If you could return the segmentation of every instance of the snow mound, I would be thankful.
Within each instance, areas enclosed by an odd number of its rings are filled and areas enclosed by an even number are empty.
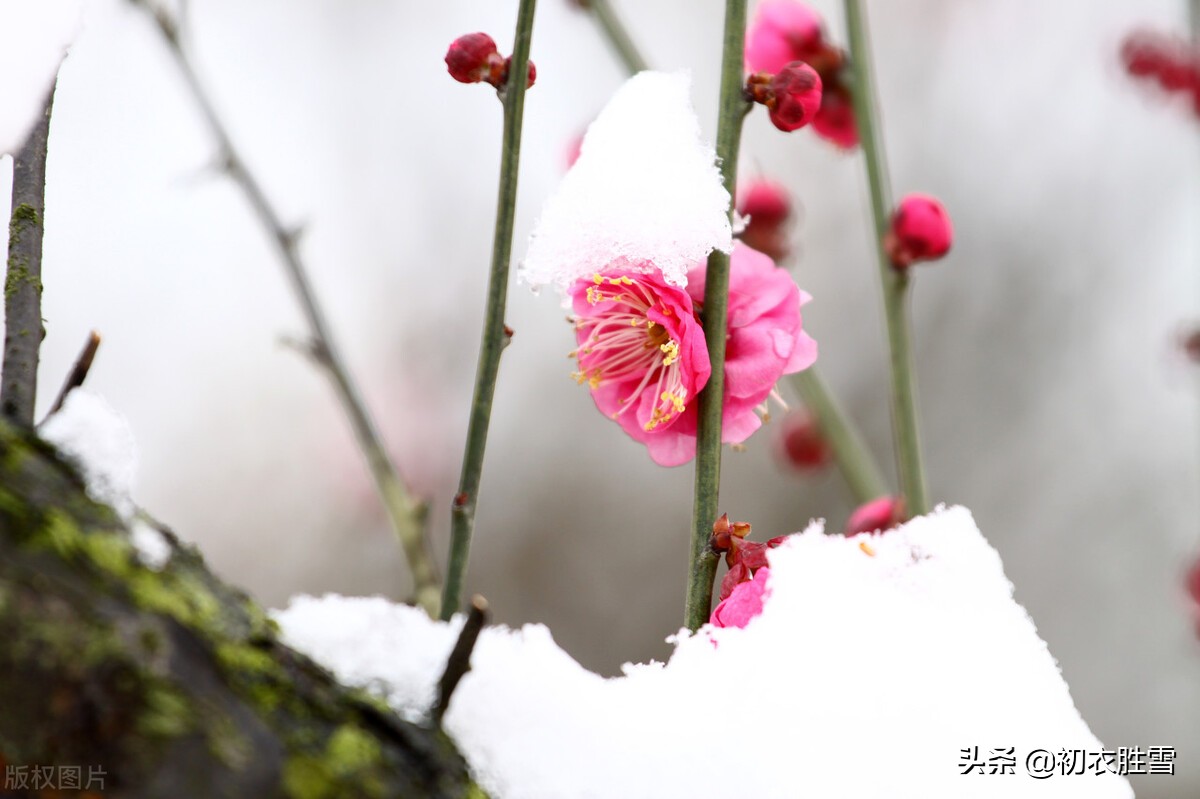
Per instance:
[[[1073,705],[1067,686],[1026,612],[1015,603],[998,554],[984,540],[967,509],[942,509],[885,534],[850,538],[823,535],[817,523],[770,553],[770,592],[762,614],[743,628],[706,628],[697,635],[679,634],[668,664],[626,665],[623,677],[605,679],[584,669],[556,645],[546,627],[488,628],[480,637],[469,672],[455,692],[445,723],[484,788],[494,797],[564,799],[591,797],[842,797],[896,799],[1027,797],[1131,798],[1128,781],[1111,773],[1031,777],[1025,759],[1036,750],[1104,750]],[[300,597],[277,616],[287,643],[309,654],[346,682],[378,689],[398,711],[413,719],[426,710],[460,624],[430,621],[421,611],[373,599]],[[964,749],[997,766],[992,750],[1014,748],[1012,773],[964,773]]]
[[[76,388],[68,394],[61,409],[49,417],[38,429],[39,436],[53,445],[79,468],[91,499],[111,506],[128,522],[135,511],[132,494],[136,480],[138,457],[135,439],[127,420],[102,397],[83,388]]]

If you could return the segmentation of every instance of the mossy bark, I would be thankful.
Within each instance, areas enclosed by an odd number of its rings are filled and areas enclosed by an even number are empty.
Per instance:
[[[98,767],[105,773],[105,797],[473,797],[483,795],[470,780],[463,759],[442,732],[401,721],[377,698],[337,684],[329,673],[279,642],[274,624],[250,598],[214,577],[195,550],[181,545],[167,532],[174,554],[159,572],[140,563],[127,527],[111,508],[91,502],[75,472],[33,435],[0,422],[0,761],[10,764]]]

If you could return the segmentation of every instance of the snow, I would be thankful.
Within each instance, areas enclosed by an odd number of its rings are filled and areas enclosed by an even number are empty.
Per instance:
[[[131,540],[140,562],[152,570],[158,571],[162,569],[170,559],[172,552],[171,544],[161,532],[140,519],[136,519],[131,526]]]
[[[138,455],[134,436],[127,420],[115,410],[101,396],[82,388],[76,388],[69,393],[61,409],[42,423],[38,430],[40,436],[55,447],[78,467],[85,482],[89,496],[96,501],[110,505],[128,522],[136,509],[131,498],[137,475]]]
[[[1126,779],[1111,774],[1033,778],[1025,773],[1025,757],[1034,749],[1103,750],[1075,708],[1063,678],[1025,611],[1015,603],[998,555],[984,540],[967,509],[938,510],[888,533],[850,538],[823,535],[818,522],[770,553],[770,592],[762,614],[743,628],[706,628],[696,636],[679,633],[668,664],[625,665],[623,676],[607,680],[584,669],[557,646],[545,626],[490,627],[481,634],[469,671],[456,691],[444,722],[482,785],[494,797],[851,797],[1086,797],[1093,799],[1133,796]],[[410,720],[426,711],[460,623],[431,622],[421,611],[373,599],[299,597],[277,615],[285,642],[307,653],[348,683],[374,688]],[[961,774],[961,751],[975,746],[986,761],[993,748],[1015,747],[1015,774]]]
[[[0,135],[0,154],[15,152],[20,147],[40,110],[68,46],[78,32],[81,14],[81,0],[0,0]]]
[[[586,131],[579,156],[544,209],[534,229],[526,258],[520,268],[521,279],[533,286],[553,284],[563,291],[579,277],[588,276],[621,259],[635,265],[660,268],[669,283],[686,286],[686,271],[715,249],[728,252],[732,249],[732,230],[727,216],[731,198],[722,183],[714,150],[702,140],[700,127],[689,98],[690,78],[685,71],[668,74],[646,71],[628,80]]]

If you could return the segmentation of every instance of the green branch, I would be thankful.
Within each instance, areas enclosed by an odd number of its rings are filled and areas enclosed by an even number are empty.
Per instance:
[[[790,376],[805,405],[812,414],[823,439],[828,445],[839,468],[857,503],[861,504],[891,493],[873,456],[850,419],[846,416],[816,370],[812,367]]]
[[[585,8],[590,11],[604,33],[606,38],[630,74],[634,74],[648,69],[647,63],[638,50],[618,15],[607,0],[587,0],[584,4]]]
[[[709,620],[718,556],[709,545],[713,524],[717,517],[720,478],[722,421],[730,255],[715,250],[708,258],[704,304],[703,325],[712,371],[708,383],[698,396],[698,425],[690,567],[685,606],[685,624],[692,631]],[[743,121],[751,105],[744,95],[743,59],[746,15],[746,0],[727,0],[726,7],[717,142],[717,154],[725,187],[732,198],[735,194],[738,155]],[[734,212],[731,201],[730,220]]]
[[[930,511],[920,449],[915,390],[915,378],[911,347],[911,326],[908,318],[909,274],[893,268],[883,244],[888,230],[892,205],[887,177],[885,152],[878,124],[866,21],[861,0],[844,0],[853,80],[852,91],[853,105],[867,171],[875,233],[875,245],[882,282],[884,306],[890,353],[893,425],[901,490],[908,516],[922,515]]]
[[[504,321],[515,212],[523,111],[531,37],[536,0],[520,0],[514,46],[507,84],[501,95],[504,108],[504,122],[498,199],[485,319],[459,487],[453,502],[449,562],[442,600],[442,619],[448,619],[459,609],[464,577],[468,561],[484,455],[501,353],[509,338]]]

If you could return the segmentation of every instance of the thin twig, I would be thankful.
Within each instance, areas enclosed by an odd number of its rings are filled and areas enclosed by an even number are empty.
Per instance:
[[[637,48],[620,18],[607,0],[586,0],[582,4],[584,8],[590,11],[604,33],[607,40],[631,75],[648,69],[647,63]]]
[[[33,427],[40,345],[44,335],[41,310],[45,183],[47,149],[54,94],[53,85],[44,102],[42,115],[32,129],[13,162],[12,202],[5,290],[5,337],[2,373],[0,377],[0,413],[8,421],[27,427]]]
[[[448,660],[438,686],[438,696],[431,714],[435,724],[440,725],[444,716],[448,709],[453,693],[461,679],[471,669],[470,659],[480,632],[487,623],[488,613],[488,604],[485,598],[476,594],[471,601],[466,620]]]
[[[132,0],[150,11],[218,145],[226,171],[243,193],[252,209],[274,242],[310,328],[314,357],[329,374],[375,483],[379,495],[406,556],[414,584],[415,601],[432,616],[437,615],[440,594],[435,570],[425,540],[423,503],[417,500],[405,485],[391,459],[336,346],[310,283],[297,246],[299,230],[285,226],[258,182],[233,144],[225,126],[204,89],[180,41],[177,26],[163,10],[151,6],[144,0]]]
[[[709,620],[718,557],[708,544],[717,515],[720,479],[722,420],[730,255],[714,250],[707,261],[703,326],[712,372],[698,399],[697,450],[689,576],[685,604],[685,625],[693,631]],[[717,154],[725,187],[732,199],[735,193],[739,147],[743,122],[751,105],[744,95],[743,58],[747,0],[727,0],[726,7],[717,142]],[[735,214],[731,203],[730,220]]]
[[[57,413],[62,407],[69,393],[76,388],[80,387],[85,381],[92,365],[95,356],[101,342],[101,338],[98,332],[93,330],[90,334],[66,379],[55,401],[48,412],[47,417]]]
[[[513,234],[526,80],[536,0],[520,0],[508,84],[500,94],[504,110],[504,122],[497,208],[484,324],[459,486],[452,505],[450,554],[442,601],[442,619],[448,619],[458,610],[469,556],[483,462],[500,358],[510,338],[504,320]]]
[[[845,0],[844,5],[847,24],[853,81],[852,91],[853,105],[867,172],[876,241],[875,246],[883,288],[883,298],[890,353],[893,426],[901,491],[908,513],[914,516],[928,513],[929,504],[921,455],[916,405],[915,372],[912,361],[911,328],[908,316],[909,296],[909,277],[906,271],[894,269],[884,247],[892,205],[887,175],[885,151],[878,123],[867,27],[862,0]]]
[[[889,489],[874,458],[851,419],[847,417],[817,371],[812,366],[791,376],[791,380],[811,413],[824,441],[829,445],[835,461],[857,503],[861,504],[889,493]]]

